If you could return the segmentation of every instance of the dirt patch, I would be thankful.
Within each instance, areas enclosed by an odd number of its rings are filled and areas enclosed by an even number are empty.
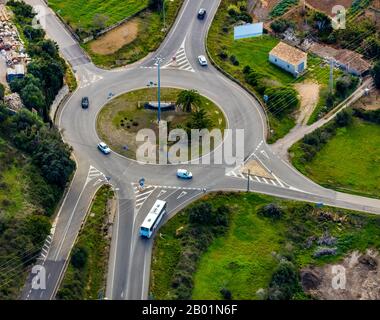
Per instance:
[[[259,0],[261,1],[257,1],[252,11],[253,14],[256,20],[257,19],[259,21],[265,20],[268,18],[269,14],[274,7],[281,1],[279,0]]]
[[[323,12],[327,15],[329,16],[333,16],[332,9],[334,6],[339,4],[347,9],[351,7],[353,0],[340,0],[338,4],[336,0],[307,0],[306,3],[310,6],[318,10]]]
[[[362,109],[371,111],[380,109],[380,90],[376,90],[374,89],[370,91],[369,95],[365,96],[364,96],[357,101],[354,106]]]
[[[255,175],[261,177],[268,178],[272,179],[273,177],[257,162],[259,161],[253,160],[249,161],[243,166],[242,170],[242,173],[248,173],[248,170],[250,170],[250,174],[253,175]]]
[[[295,89],[299,92],[301,102],[299,111],[297,117],[297,123],[302,124],[306,124],[314,109],[318,102],[319,97],[320,85],[316,83],[312,82],[305,82],[303,83],[299,83],[295,84]]]
[[[355,251],[344,258],[342,262],[318,267],[306,268],[301,271],[301,280],[303,288],[306,292],[316,298],[324,300],[376,300],[380,299],[380,257],[378,251],[369,250],[364,254]],[[342,282],[338,282],[339,278]]]
[[[106,55],[112,54],[119,50],[119,49],[135,40],[138,34],[138,20],[133,19],[124,23],[118,27],[108,32],[97,39],[91,42],[90,47],[95,54]]]

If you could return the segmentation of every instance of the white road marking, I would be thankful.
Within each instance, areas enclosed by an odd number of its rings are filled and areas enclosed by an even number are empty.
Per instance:
[[[161,190],[158,196],[156,197],[159,198],[168,191],[164,190]]]
[[[182,191],[178,197],[177,196],[177,200],[181,198],[187,194],[187,192],[186,191]]]

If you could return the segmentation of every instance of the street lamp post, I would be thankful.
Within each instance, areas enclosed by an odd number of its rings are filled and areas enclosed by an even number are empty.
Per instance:
[[[156,57],[157,68],[158,72],[158,83],[157,81],[158,87],[158,110],[157,119],[159,125],[161,118],[161,104],[160,83],[160,65],[163,59],[159,57]]]

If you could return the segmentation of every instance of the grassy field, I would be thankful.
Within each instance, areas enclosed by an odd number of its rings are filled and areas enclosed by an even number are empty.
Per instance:
[[[354,122],[351,126],[338,129],[337,135],[331,139],[313,159],[313,160],[305,165],[301,164],[298,160],[302,152],[298,144],[294,145],[289,152],[293,154],[292,163],[296,168],[316,182],[326,187],[335,189],[344,192],[359,194],[372,197],[380,198],[380,155],[378,146],[380,145],[380,126],[375,124],[365,122],[354,117]]]
[[[59,299],[70,299],[91,300],[98,299],[104,296],[110,239],[107,235],[107,224],[109,212],[109,200],[113,198],[113,192],[109,186],[102,186],[96,194],[88,214],[86,222],[78,237],[77,241],[72,251],[71,260],[60,288],[58,295]],[[85,252],[82,264],[79,266],[74,263],[76,252]]]
[[[138,33],[136,38],[132,42],[125,45],[112,54],[103,55],[94,53],[91,49],[91,42],[84,44],[83,47],[89,54],[92,60],[95,64],[104,68],[112,68],[132,63],[139,60],[144,57],[149,53],[155,51],[164,39],[171,26],[174,22],[178,12],[184,0],[174,0],[172,1],[166,1],[166,13],[165,17],[166,21],[166,30],[163,30],[163,18],[162,14],[148,10],[145,10],[132,19],[131,18],[131,23],[137,23],[138,27]]]
[[[112,25],[128,17],[133,15],[147,7],[148,3],[148,0],[130,0],[126,1],[110,0],[105,1],[97,0],[49,0],[49,6],[56,12],[75,30],[82,29],[88,32],[89,31],[94,28],[94,18],[97,14],[106,16],[107,18],[105,25],[108,26]]]
[[[356,249],[362,251],[369,247],[380,248],[380,222],[379,217],[329,207],[319,208],[301,202],[289,201],[267,196],[250,193],[219,193],[206,196],[197,202],[209,202],[214,208],[224,204],[230,208],[232,213],[227,233],[223,236],[216,238],[201,257],[193,276],[194,288],[192,294],[192,299],[223,299],[220,292],[221,288],[227,288],[231,291],[233,299],[259,299],[256,293],[261,288],[268,288],[272,274],[279,262],[279,257],[287,257],[298,269],[311,265],[320,265],[337,261],[350,251]],[[181,237],[177,235],[179,230],[184,233],[188,225],[187,210],[182,210],[159,230],[161,235],[155,239],[152,264],[150,289],[152,296],[156,299],[166,299],[171,298],[172,287],[171,282],[182,248]],[[325,231],[337,238],[337,252],[335,256],[314,257],[315,252],[319,247],[315,241],[310,247],[305,245],[312,236],[319,237],[323,235]],[[284,212],[282,218],[277,220],[263,216],[257,213],[259,208],[270,203],[277,203]],[[294,298],[303,299],[308,298],[301,292]]]
[[[157,115],[157,111],[145,109],[143,106],[146,101],[157,101],[157,89],[149,88],[126,93],[113,99],[102,109],[98,116],[97,123],[97,130],[100,137],[110,145],[111,149],[128,157],[135,158],[137,149],[139,145],[136,139],[137,132],[142,129],[149,128],[155,131],[158,138],[158,128],[156,124]],[[221,110],[212,102],[205,97],[201,97],[201,103],[213,125],[208,129],[217,128],[222,130],[226,128],[226,120]],[[183,127],[191,119],[191,113],[184,112],[179,109],[174,111],[166,111],[161,113],[161,119],[168,121],[169,130]],[[176,102],[178,93],[182,90],[171,88],[161,88],[161,101]],[[128,151],[123,147],[128,146]]]
[[[268,55],[272,48],[276,46],[280,40],[269,35],[264,34],[264,36],[234,41],[233,36],[233,27],[228,22],[228,15],[227,10],[230,0],[222,0],[222,3],[211,26],[208,37],[207,44],[210,53],[214,61],[224,70],[238,80],[245,86],[257,94],[260,99],[262,99],[261,94],[252,86],[246,82],[243,70],[244,66],[249,66],[254,70],[263,75],[272,86],[292,85],[305,80],[317,82],[323,86],[327,85],[329,78],[329,68],[318,57],[308,54],[308,68],[305,74],[296,79],[289,73],[270,63],[268,59]],[[270,117],[270,125],[274,132],[271,136],[268,142],[272,143],[285,135],[294,126],[295,122],[291,114],[281,118]],[[221,52],[227,53],[229,57],[234,56],[239,61],[239,65],[235,65],[228,59],[224,59],[219,56]],[[336,76],[342,72],[336,71]]]

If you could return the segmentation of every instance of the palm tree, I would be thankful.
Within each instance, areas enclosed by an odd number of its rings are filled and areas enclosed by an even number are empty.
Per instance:
[[[191,129],[199,129],[199,130],[203,129],[207,129],[211,127],[212,125],[212,121],[209,117],[206,111],[202,108],[197,108],[197,109],[192,115],[190,120],[187,126]]]
[[[186,111],[187,112],[191,112],[193,106],[199,107],[201,104],[201,97],[199,93],[195,90],[182,90],[178,95],[176,104],[180,106],[181,106],[182,110]]]

